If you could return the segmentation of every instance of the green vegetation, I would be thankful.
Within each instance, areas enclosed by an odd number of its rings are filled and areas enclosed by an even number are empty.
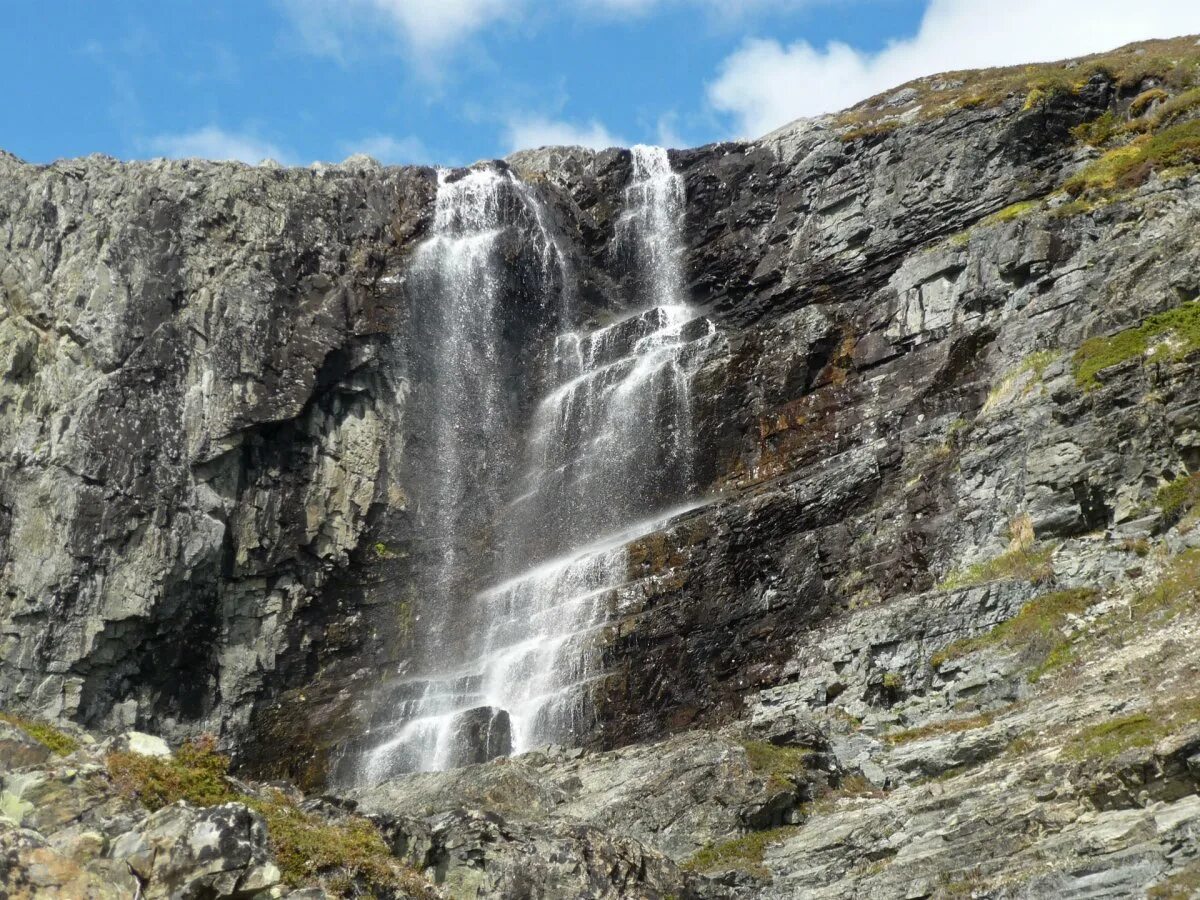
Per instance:
[[[1069,758],[1079,760],[1109,760],[1131,749],[1150,747],[1162,739],[1200,720],[1200,697],[1172,700],[1147,710],[1104,721],[1085,728],[1067,742],[1063,753]]]
[[[59,756],[65,756],[75,751],[79,746],[78,741],[62,731],[44,722],[21,717],[11,714],[0,712],[0,721],[18,728]]]
[[[1105,73],[1126,91],[1150,77],[1159,79],[1169,91],[1181,91],[1195,84],[1200,53],[1194,38],[1185,37],[1168,40],[1138,42],[1111,52],[1065,62],[954,72],[918,79],[901,87],[915,91],[913,101],[899,108],[887,105],[885,101],[895,93],[895,89],[868,99],[842,114],[838,122],[844,127],[862,130],[896,115],[921,107],[914,115],[921,120],[929,120],[959,110],[997,106],[1014,96],[1024,97],[1024,107],[1028,112],[1040,108],[1061,94],[1079,92],[1096,73]],[[1144,100],[1142,110],[1148,109],[1153,100]]]
[[[1016,546],[997,557],[974,564],[963,570],[951,574],[939,586],[939,590],[953,590],[994,581],[1007,580],[1022,580],[1037,584],[1047,583],[1053,579],[1053,570],[1051,559],[1055,548],[1050,545],[1036,546]]]
[[[987,225],[1011,222],[1023,217],[1038,209],[1041,205],[1042,200],[1025,200],[1013,204],[985,218],[981,224]]]
[[[1200,501],[1200,474],[1182,476],[1159,488],[1155,497],[1155,504],[1168,519],[1174,520],[1191,511]]]
[[[1192,609],[1200,608],[1200,549],[1191,549],[1179,554],[1156,584],[1134,601],[1133,608],[1142,617],[1158,614],[1168,620]]]
[[[1044,594],[1025,604],[1017,615],[983,634],[956,642],[935,653],[929,663],[936,668],[949,661],[989,647],[1004,647],[1011,650],[1018,650],[1032,658],[1036,658],[1041,666],[1058,649],[1062,641],[1061,632],[1069,616],[1081,613],[1089,607],[1099,595],[1093,589],[1072,589]]]
[[[884,738],[893,745],[908,743],[934,736],[964,732],[988,726],[995,720],[994,714],[984,713],[966,718],[941,721],[909,729],[905,729],[888,733]]]
[[[1154,103],[1164,101],[1169,98],[1169,94],[1161,88],[1153,88],[1143,92],[1133,99],[1129,107],[1129,115],[1133,118],[1140,118]]]
[[[765,777],[768,788],[773,791],[793,790],[796,784],[791,777],[804,771],[811,755],[808,750],[794,747],[782,747],[761,741],[748,741],[743,744],[751,771]]]
[[[770,873],[763,864],[766,849],[769,845],[783,841],[800,829],[792,825],[755,832],[718,844],[710,844],[698,851],[681,866],[685,870],[699,873],[734,870],[742,871],[760,878],[770,878]]]
[[[1196,861],[1148,890],[1147,895],[1147,900],[1191,900],[1200,895],[1200,861]]]
[[[226,779],[230,760],[215,751],[215,742],[210,738],[203,738],[183,744],[171,758],[150,757],[130,752],[115,752],[108,755],[106,765],[111,779],[120,792],[138,800],[152,812],[182,799],[195,806],[205,807],[237,800]]]
[[[892,693],[897,693],[902,692],[905,688],[905,681],[904,677],[901,673],[889,671],[884,674],[882,681],[882,685],[885,690]]]
[[[1109,151],[1066,182],[1062,188],[1073,197],[1111,193],[1135,188],[1143,184],[1153,173],[1176,169],[1187,169],[1200,163],[1200,121],[1188,121],[1136,139],[1132,143]]]
[[[1090,122],[1086,122],[1074,128],[1072,132],[1076,139],[1092,146],[1099,146],[1107,142],[1110,138],[1119,133],[1124,126],[1112,111],[1108,111]]]
[[[898,129],[902,123],[898,118],[892,118],[861,127],[842,133],[838,138],[845,143],[849,143],[864,139],[886,135]]]
[[[264,816],[277,863],[286,883],[298,887],[327,878],[327,887],[348,896],[360,896],[356,886],[359,882],[400,891],[404,895],[422,897],[429,894],[429,885],[418,873],[401,866],[394,859],[378,828],[366,818],[354,817],[340,824],[330,823],[301,810],[277,792],[271,799],[246,802]]]
[[[1092,338],[1084,342],[1072,358],[1076,382],[1084,391],[1099,387],[1098,373],[1110,367],[1135,358],[1143,358],[1153,362],[1181,359],[1200,348],[1200,301],[1193,301],[1150,317],[1140,325],[1107,337]]]
[[[259,798],[235,792],[228,778],[229,759],[217,752],[211,737],[184,744],[171,758],[150,757],[126,752],[109,753],[106,763],[109,775],[118,790],[154,811],[182,799],[200,808],[230,802],[240,802],[260,813],[266,821],[271,846],[285,882],[295,887],[320,883],[328,890],[347,896],[363,896],[360,886],[367,885],[418,897],[428,895],[428,885],[420,875],[396,863],[377,827],[367,819],[354,816],[341,823],[330,823],[298,808],[280,792],[271,790]]]

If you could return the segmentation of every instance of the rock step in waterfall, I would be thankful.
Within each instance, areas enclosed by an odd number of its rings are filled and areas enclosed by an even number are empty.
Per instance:
[[[597,635],[646,585],[630,577],[627,545],[698,504],[684,505],[692,495],[690,377],[715,335],[713,325],[681,301],[679,225],[684,208],[682,184],[661,148],[634,147],[632,176],[612,252],[631,274],[633,310],[592,331],[562,333],[553,341],[549,390],[536,407],[527,440],[525,469],[505,507],[500,537],[510,574],[471,598],[480,624],[463,654],[391,684],[371,730],[387,737],[368,754],[359,779],[369,784],[401,771],[442,769],[520,752],[548,743],[576,743],[586,737],[592,721],[590,689],[600,676]],[[433,382],[458,391],[490,366],[496,332],[494,311],[501,298],[497,243],[507,228],[539,229],[538,246],[552,246],[536,198],[509,173],[484,168],[453,182],[441,176],[434,233],[416,259],[449,331],[440,338],[447,376]],[[462,485],[447,483],[440,488],[448,505],[435,525],[443,539],[452,540],[450,506]],[[446,446],[446,479],[470,479],[459,448]],[[472,402],[491,396],[497,385],[483,384]],[[519,199],[506,213],[502,191]],[[465,400],[447,398],[454,415]],[[455,430],[447,428],[441,440],[452,444]]]

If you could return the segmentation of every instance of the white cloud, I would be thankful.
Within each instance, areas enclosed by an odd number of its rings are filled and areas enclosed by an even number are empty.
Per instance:
[[[381,28],[399,38],[420,64],[429,65],[436,55],[497,21],[516,19],[526,0],[282,0],[284,6],[310,50],[324,55],[341,56],[347,39],[377,36]]]
[[[418,138],[412,136],[397,138],[388,135],[378,134],[365,137],[357,141],[344,141],[339,143],[339,150],[347,156],[358,154],[365,154],[386,165],[422,164],[429,161],[430,155],[423,142]]]
[[[507,126],[507,139],[510,151],[548,146],[581,146],[597,150],[615,146],[625,146],[626,142],[610,133],[604,125],[594,120],[582,125],[540,117],[528,117],[515,120]]]
[[[1107,50],[1134,41],[1200,31],[1200,4],[1193,0],[1038,0],[931,0],[916,37],[895,42],[878,53],[866,53],[837,42],[820,49],[801,41],[785,47],[773,40],[750,40],[723,61],[717,78],[708,87],[708,99],[714,108],[733,117],[737,134],[755,137],[799,117],[835,111],[908,80],[941,71],[1052,60]]]
[[[172,158],[199,158],[224,161],[235,160],[253,164],[269,159],[286,164],[291,162],[292,156],[274,144],[251,135],[232,132],[211,125],[188,132],[160,135],[148,140],[147,146],[151,152]]]

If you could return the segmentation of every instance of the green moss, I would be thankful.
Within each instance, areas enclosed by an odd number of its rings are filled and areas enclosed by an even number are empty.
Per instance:
[[[1050,581],[1053,577],[1053,569],[1050,561],[1055,548],[1049,544],[1038,547],[1016,547],[990,560],[983,561],[948,576],[939,586],[939,590],[953,590],[994,581],[1007,580],[1021,580],[1039,584]]]
[[[124,752],[110,753],[106,761],[109,776],[119,791],[154,811],[181,800],[201,808],[236,801],[258,811],[266,822],[273,855],[286,882],[295,887],[318,884],[342,896],[367,896],[370,889],[379,888],[406,896],[430,896],[428,883],[418,874],[400,865],[392,856],[378,828],[366,818],[352,817],[337,823],[327,822],[302,810],[276,790],[262,797],[246,796],[234,790],[228,778],[229,759],[216,751],[214,740],[207,738],[186,743],[170,758],[159,758]]]
[[[1026,200],[1015,203],[984,219],[983,224],[987,225],[1011,222],[1026,216],[1040,208],[1042,200]]]
[[[1042,666],[1046,658],[1055,651],[1061,639],[1061,631],[1070,615],[1079,614],[1088,608],[1099,595],[1093,589],[1074,589],[1048,593],[1035,598],[1024,605],[1017,615],[983,634],[956,642],[935,653],[930,662],[935,668],[946,662],[987,648],[1000,646],[1022,651],[1037,659]]]
[[[751,771],[766,778],[768,789],[775,791],[784,791],[794,789],[795,785],[793,777],[803,772],[807,766],[811,752],[802,748],[777,746],[764,741],[748,741],[743,743]]]
[[[908,743],[934,736],[963,732],[988,726],[995,720],[994,715],[985,713],[965,718],[942,721],[910,729],[904,729],[886,734],[885,739],[892,744],[901,744]]]
[[[1080,142],[1099,147],[1120,131],[1122,126],[1120,121],[1112,111],[1107,111],[1096,119],[1082,124],[1072,129],[1072,133]]]
[[[1200,474],[1186,476],[1182,476],[1159,488],[1155,497],[1155,503],[1168,519],[1175,519],[1188,512],[1200,502]]]
[[[1190,121],[1166,128],[1153,134],[1140,137],[1127,145],[1110,151],[1091,163],[1081,172],[1066,182],[1063,187],[1072,196],[1107,194],[1140,186],[1155,172],[1178,167],[1192,167],[1200,163],[1200,121]]]
[[[882,685],[884,689],[890,692],[897,693],[903,691],[905,687],[905,681],[904,676],[900,673],[890,671],[884,674],[882,681]]]
[[[0,721],[18,728],[59,756],[65,756],[75,751],[79,745],[78,741],[62,731],[47,723],[10,714],[0,712]]]
[[[1099,386],[1098,374],[1105,369],[1135,358],[1143,358],[1152,362],[1180,359],[1200,348],[1200,301],[1193,301],[1147,318],[1142,324],[1107,337],[1091,338],[1083,343],[1073,357],[1073,366],[1076,383],[1086,391]]]
[[[1200,697],[1174,700],[1146,710],[1115,718],[1086,727],[1067,742],[1063,752],[1067,758],[1079,760],[1109,760],[1129,750],[1153,746],[1162,739],[1200,720]]]
[[[766,849],[769,845],[783,841],[798,831],[797,827],[786,826],[778,828],[754,832],[741,837],[718,844],[711,844],[701,849],[683,864],[682,869],[701,873],[734,870],[742,871],[760,878],[769,878],[770,874],[763,864]]]

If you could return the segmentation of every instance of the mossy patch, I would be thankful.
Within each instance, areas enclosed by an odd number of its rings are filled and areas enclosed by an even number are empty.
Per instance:
[[[1028,581],[1035,584],[1047,583],[1053,579],[1053,568],[1051,562],[1055,547],[1049,545],[1027,547],[1023,546],[1015,547],[994,558],[976,563],[962,570],[952,573],[939,586],[939,590],[954,590],[995,581]]]
[[[295,887],[323,882],[327,888],[349,896],[364,896],[359,887],[387,888],[400,892],[402,896],[421,897],[432,895],[428,882],[416,872],[397,863],[377,827],[364,817],[350,817],[342,822],[332,823],[303,811],[276,792],[274,797],[245,801],[265,818],[275,859],[286,882]]]
[[[1181,359],[1200,348],[1200,301],[1193,301],[1149,317],[1139,325],[1106,337],[1096,337],[1085,341],[1075,353],[1072,361],[1076,384],[1084,390],[1096,389],[1100,383],[1097,376],[1103,370],[1135,358],[1156,362]]]
[[[945,720],[909,729],[904,729],[888,733],[884,738],[890,743],[896,745],[909,743],[930,737],[976,730],[992,724],[996,717],[990,712],[964,718]]]
[[[1192,725],[1200,720],[1200,697],[1174,700],[1146,710],[1118,717],[1086,727],[1067,742],[1064,748],[1064,756],[1078,760],[1110,760],[1129,750],[1154,746],[1162,739]]]
[[[766,779],[768,789],[775,791],[783,791],[793,789],[795,785],[793,778],[804,771],[808,764],[811,752],[802,748],[777,746],[764,741],[748,741],[743,744],[751,770]]]
[[[45,722],[22,717],[12,714],[0,712],[0,720],[21,730],[57,755],[62,756],[68,755],[78,749],[79,744],[77,740],[59,729]]]
[[[1042,201],[1037,199],[1020,201],[1009,206],[985,218],[981,224],[986,225],[1000,224],[1011,222],[1027,216],[1040,208]]]
[[[1012,650],[1019,650],[1037,659],[1040,664],[1056,649],[1062,639],[1061,632],[1069,616],[1083,612],[1098,598],[1098,592],[1092,589],[1074,589],[1048,593],[1035,598],[1024,605],[1017,615],[983,634],[955,642],[934,654],[929,663],[936,668],[947,662],[987,648],[1002,646]]]
[[[701,873],[735,870],[745,872],[759,878],[770,878],[770,873],[763,864],[766,848],[772,844],[781,842],[800,830],[791,825],[757,832],[717,844],[711,844],[698,851],[682,865],[683,870]]]
[[[1175,520],[1192,510],[1200,501],[1200,474],[1178,477],[1159,488],[1155,496],[1155,504],[1168,519]]]
[[[1144,619],[1155,616],[1168,620],[1186,612],[1200,608],[1200,549],[1191,549],[1181,553],[1174,559],[1154,586],[1137,597],[1132,605],[1139,618]]]
[[[1200,164],[1200,121],[1189,121],[1137,138],[1130,144],[1111,150],[1087,166],[1063,185],[1063,189],[1072,196],[1106,194],[1138,187],[1154,173],[1171,169],[1190,168]]]
[[[235,790],[228,778],[229,758],[217,752],[214,740],[205,738],[183,744],[171,758],[150,757],[126,752],[110,753],[105,763],[112,782],[120,792],[154,811],[181,800],[200,808],[237,801],[259,812],[266,822],[271,849],[285,881],[294,887],[318,885],[339,896],[367,896],[376,888],[414,897],[432,896],[427,882],[417,873],[396,862],[377,827],[367,819],[351,816],[340,822],[328,822],[299,808],[281,793],[271,789],[261,796],[248,796]]]

